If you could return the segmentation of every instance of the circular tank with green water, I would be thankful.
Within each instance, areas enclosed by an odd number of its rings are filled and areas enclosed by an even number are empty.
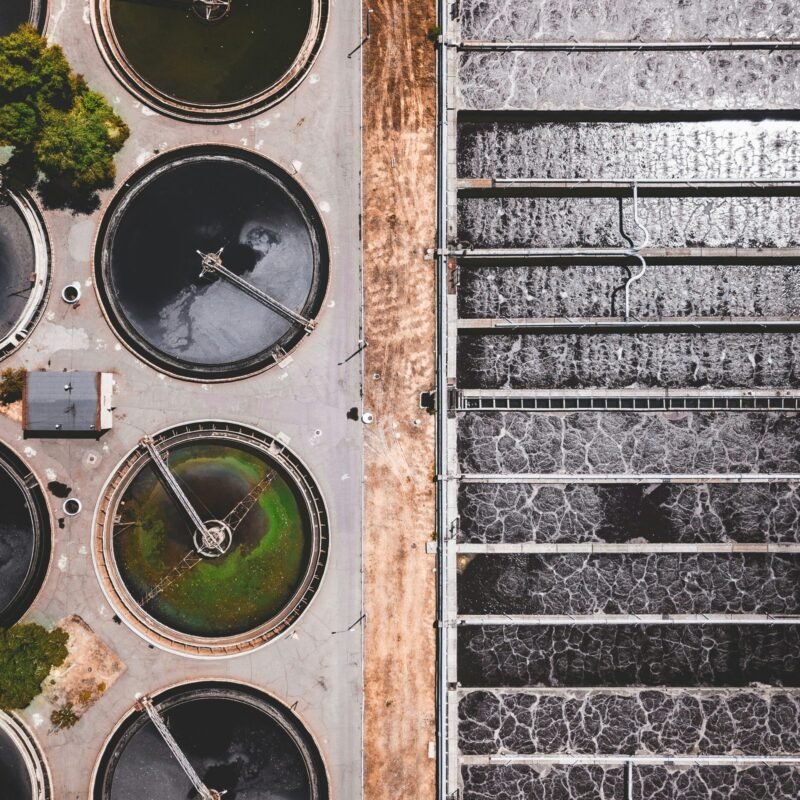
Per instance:
[[[141,446],[106,501],[114,517],[100,532],[104,554],[111,557],[113,568],[108,573],[135,626],[168,645],[197,646],[204,652],[224,654],[235,648],[259,645],[286,629],[307,605],[320,580],[324,564],[326,525],[323,503],[309,473],[295,457],[264,434],[236,426],[208,436],[201,422],[187,430],[166,432],[153,439],[163,465],[175,479],[182,502],[149,451]],[[223,525],[228,535],[222,550],[203,551],[198,531],[185,500],[209,530]]]

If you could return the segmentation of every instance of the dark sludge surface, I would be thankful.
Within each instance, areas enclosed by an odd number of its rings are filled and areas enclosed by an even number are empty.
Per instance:
[[[753,683],[800,687],[800,664],[796,658],[800,647],[800,627],[785,625],[658,625],[532,626],[504,625],[500,626],[464,626],[458,630],[458,681],[465,687],[515,687],[672,686],[681,687],[746,686]]]
[[[143,2],[135,0],[110,0],[110,16],[116,38],[130,65],[146,82],[179,101],[208,106],[241,102],[264,91],[281,79],[301,52],[312,17],[313,0],[294,0],[287,2],[272,0],[234,0],[232,10],[224,20],[209,24],[197,18],[187,2]]]
[[[631,276],[639,272],[638,261],[632,264],[569,266],[548,265],[459,267],[458,300],[459,316],[463,318],[524,318],[575,317],[624,318],[624,286]],[[633,286],[631,291],[632,311],[638,320],[659,317],[739,317],[757,320],[763,317],[800,317],[800,264],[651,264],[643,276]]]
[[[552,765],[540,766],[507,764],[487,766],[479,765],[461,765],[461,776],[463,787],[462,800],[556,800],[625,800],[624,768],[616,766],[585,765],[565,766]]]
[[[633,771],[633,800],[793,800],[800,795],[800,768],[793,766],[757,764],[744,766],[705,766],[683,767],[636,765]],[[497,765],[465,765],[461,767],[464,800],[584,800],[624,800],[628,797],[623,768],[618,766],[578,765],[573,766],[501,764]]]
[[[663,332],[641,331],[636,333],[560,333],[556,332],[517,334],[481,333],[460,333],[457,352],[459,387],[467,389],[676,388],[797,388],[800,384],[800,337],[793,333]]]
[[[791,543],[800,542],[800,484],[776,483],[624,484],[604,485],[578,484],[557,485],[527,484],[461,484],[458,489],[459,543],[523,543],[593,542],[716,543],[741,542]]]
[[[761,120],[727,119],[710,121],[580,122],[505,121],[460,123],[458,129],[458,169],[460,177],[638,179],[696,180],[700,179],[797,178],[800,155],[800,123],[792,120]]]
[[[459,572],[457,593],[459,614],[519,614],[538,615],[755,613],[760,614],[800,614],[800,556],[750,553],[682,553],[616,554],[498,554],[473,556]]]
[[[602,197],[517,197],[502,196],[498,197],[460,197],[457,210],[459,243],[474,248],[524,248],[528,247],[589,248],[623,248],[643,241],[644,233],[634,224],[632,199],[626,198]],[[655,247],[784,248],[800,245],[800,196],[685,196],[681,197],[639,197],[639,220],[648,229],[650,245]]]
[[[463,0],[459,5],[463,39],[499,41],[576,40],[582,41],[657,40],[728,39],[797,38],[799,22],[790,3],[780,0],[755,3],[744,0],[734,0],[723,5],[716,0],[696,0],[682,3],[660,2],[643,3],[638,0],[616,0],[612,3],[586,3],[575,0]]]
[[[0,458],[0,625],[6,614],[33,578],[32,571],[37,550],[36,534],[28,501],[16,480],[9,474],[12,467],[8,466]]]
[[[7,199],[0,198],[0,338],[6,336],[18,321],[24,311],[31,289],[31,276],[35,269],[36,261],[33,239],[25,221],[15,204]]]
[[[206,692],[193,697],[193,690],[183,689],[175,702],[169,702],[163,713],[171,732],[201,779],[209,788],[226,792],[224,800],[327,800],[327,786],[320,784],[321,775],[310,776],[309,771],[323,769],[315,752],[309,765],[295,738],[307,739],[307,735],[299,729],[291,734],[284,725],[286,711],[275,718],[243,697],[238,699],[228,690],[224,696],[215,697]],[[139,800],[143,798],[195,798],[191,783],[150,721],[141,713],[134,716],[112,743],[112,754],[107,752],[100,770],[95,795],[96,800]],[[285,724],[297,727],[297,723],[292,721]]]
[[[459,743],[463,755],[516,754],[558,754],[757,755],[794,755],[800,753],[800,695],[796,692],[777,690],[698,690],[692,693],[679,690],[602,691],[572,690],[557,693],[506,691],[472,691],[463,696],[459,704]]]
[[[790,51],[736,50],[727,52],[696,50],[690,51],[610,52],[526,51],[487,52],[475,51],[460,53],[458,72],[462,108],[466,110],[576,110],[724,110],[746,108],[771,110],[792,109],[796,106],[796,89],[800,67],[800,55]]]
[[[33,792],[28,771],[22,756],[15,744],[7,734],[0,730],[0,788],[1,796],[10,800],[33,800]]]
[[[459,466],[464,473],[652,474],[723,473],[800,473],[800,415],[794,412],[576,412],[572,413],[500,412],[464,412],[458,427]]]
[[[238,374],[268,362],[277,343],[288,349],[304,335],[300,327],[222,278],[200,278],[201,259],[197,251],[208,253],[224,248],[221,259],[227,268],[297,313],[315,316],[324,293],[326,263],[318,223],[308,201],[290,179],[264,164],[222,150],[198,150],[182,157],[168,156],[146,168],[129,193],[120,195],[105,220],[97,259],[102,264],[99,279],[108,305],[133,344],[171,368],[195,374]]]
[[[32,15],[38,17],[38,13],[34,14],[46,0],[3,0],[0,3],[0,36],[5,36],[14,31],[21,25],[27,23],[37,24],[39,19],[32,19]]]

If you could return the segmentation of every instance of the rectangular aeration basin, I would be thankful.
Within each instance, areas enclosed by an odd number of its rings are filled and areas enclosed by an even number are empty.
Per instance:
[[[651,754],[656,755],[800,755],[800,694],[795,690],[769,689],[699,690],[594,690],[524,691],[480,690],[464,692],[458,706],[460,751],[464,755],[518,754],[611,755]]]
[[[636,332],[598,332],[586,333],[558,332],[528,333],[470,332],[459,335],[457,349],[459,389],[611,389],[630,388],[795,389],[800,387],[800,335],[788,332],[661,332],[650,329]]]
[[[800,794],[800,768],[796,765],[776,765],[749,762],[738,765],[698,765],[694,766],[652,765],[634,765],[632,773],[632,785],[628,794],[625,766],[590,763],[575,763],[568,765],[510,763],[488,764],[466,764],[461,767],[462,800],[484,800],[501,797],[505,800],[567,800],[571,798],[593,800],[678,800],[682,798],[741,800],[795,800]]]
[[[461,178],[600,180],[629,179],[693,180],[798,178],[797,165],[800,160],[800,120],[757,120],[735,119],[700,121],[661,114],[642,121],[625,120],[624,111],[620,118],[591,121],[569,119],[565,114],[561,120],[540,119],[496,120],[486,114],[484,119],[463,121],[458,124],[458,173]]]
[[[746,543],[800,543],[800,483],[770,483],[621,484],[613,485],[572,484],[560,485],[524,484],[460,484],[458,492],[458,542],[472,544],[573,543]]]
[[[744,686],[753,683],[800,687],[800,625],[642,625],[520,626],[510,625],[462,626],[458,632],[458,681],[463,687],[558,687],[667,686],[682,687]]]
[[[521,266],[472,266],[466,261],[458,267],[458,312],[461,319],[587,318],[622,319],[624,315],[624,288],[632,273],[637,271],[635,264],[533,264]],[[737,318],[751,320],[800,317],[800,264],[715,264],[649,263],[647,270],[631,289],[631,308],[637,319]]]
[[[488,197],[460,197],[457,204],[458,241],[472,248],[625,248],[645,242],[644,232],[633,220],[633,201],[629,198],[586,196],[543,196],[537,197],[494,196]],[[665,248],[704,247],[709,248],[788,248],[800,245],[800,196],[696,196],[639,197],[639,222],[648,230],[650,246]]]
[[[679,109],[721,111],[741,108],[782,110],[795,108],[798,77],[800,73],[800,53],[793,51],[744,50],[716,51],[662,51],[650,52],[573,52],[563,51],[461,52],[458,64],[459,90],[462,108],[469,110],[675,110]]]
[[[457,589],[459,615],[622,615],[678,615],[731,614],[800,615],[800,555],[783,555],[756,553],[673,553],[615,554],[499,554],[464,557],[459,573]]]
[[[735,5],[736,13],[728,13],[728,8],[715,3],[700,2],[686,3],[644,3],[639,0],[616,0],[612,3],[566,3],[562,0],[461,0],[459,6],[462,38],[469,40],[515,41],[568,40],[661,40],[736,39],[783,39],[795,31],[787,22],[786,4],[741,2]]]
[[[642,412],[588,412],[541,413],[540,412],[466,412],[460,417],[458,429],[458,454],[462,473],[494,474],[556,474],[560,475],[631,474],[783,473],[800,475],[800,415],[796,412]]]

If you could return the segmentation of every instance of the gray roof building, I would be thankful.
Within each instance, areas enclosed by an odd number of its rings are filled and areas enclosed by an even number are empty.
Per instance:
[[[84,435],[95,435],[112,427],[111,400],[113,381],[111,373],[103,373],[79,371],[64,372],[32,371],[27,373],[23,397],[23,426],[26,433]]]

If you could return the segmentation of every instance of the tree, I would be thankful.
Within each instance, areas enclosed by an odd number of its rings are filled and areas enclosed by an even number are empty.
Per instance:
[[[95,196],[96,190],[112,186],[115,175],[114,157],[129,136],[128,127],[99,93],[90,90],[84,78],[73,72],[61,48],[46,41],[33,27],[27,25],[0,39],[0,145],[13,147],[13,154],[4,170],[9,181],[29,186],[37,185],[51,205],[85,206]]]
[[[53,668],[63,663],[68,653],[66,646],[68,636],[66,632],[58,628],[48,632],[45,628],[37,624],[18,624],[6,630],[0,629],[0,709],[5,710],[26,708],[41,691],[41,684]]]
[[[22,398],[23,391],[26,375],[26,370],[21,368],[6,368],[0,372],[0,405],[6,405],[17,401]]]

